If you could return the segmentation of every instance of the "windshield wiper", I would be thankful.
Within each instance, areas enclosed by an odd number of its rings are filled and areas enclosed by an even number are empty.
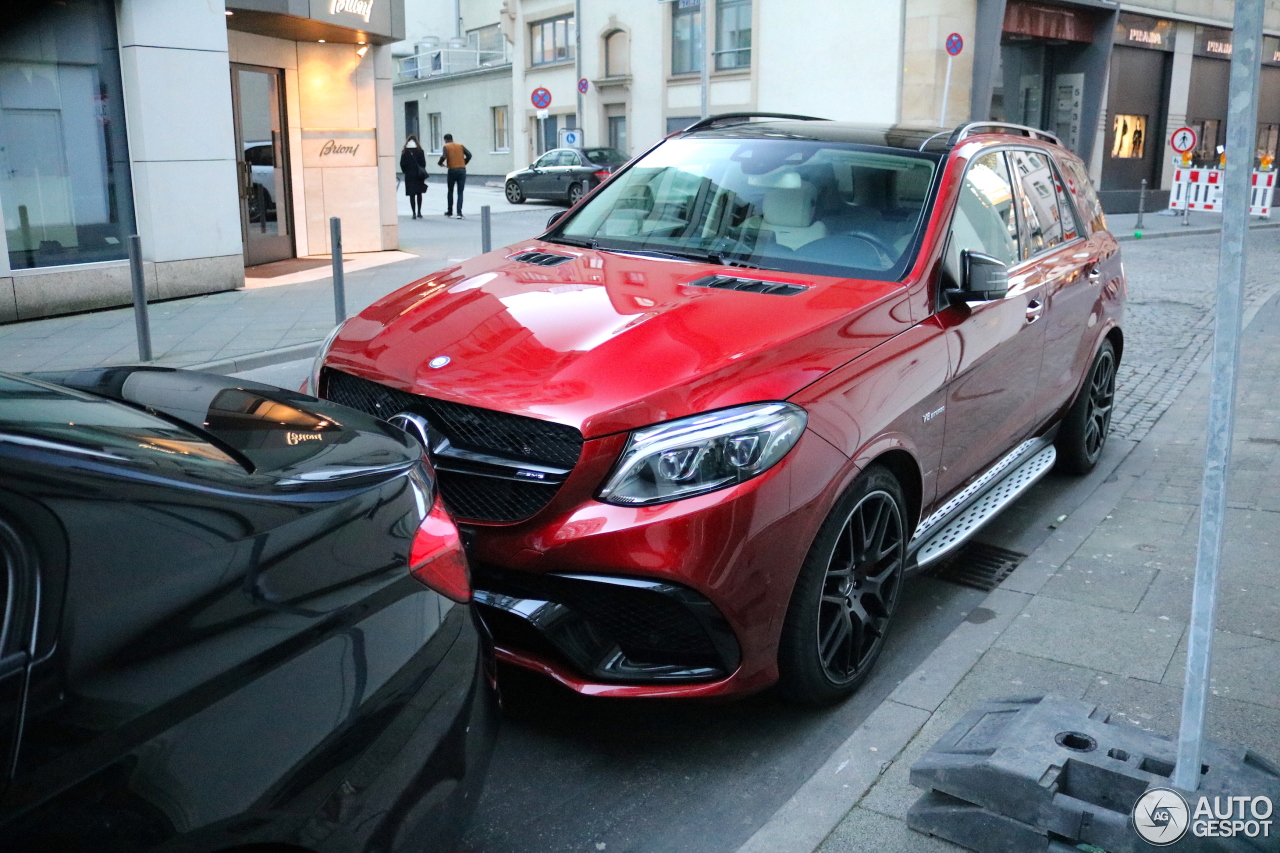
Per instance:
[[[562,236],[555,236],[557,237],[545,238],[545,242],[549,242],[594,250],[598,248],[597,241],[593,239],[589,240]]]

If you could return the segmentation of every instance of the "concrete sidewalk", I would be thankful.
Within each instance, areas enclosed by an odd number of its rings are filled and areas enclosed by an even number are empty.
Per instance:
[[[1222,216],[1219,212],[1190,211],[1189,216],[1182,213],[1175,215],[1166,209],[1144,213],[1140,237],[1137,228],[1137,214],[1108,214],[1106,218],[1109,229],[1121,241],[1198,235],[1218,233],[1221,229]],[[1251,217],[1250,228],[1264,230],[1280,227],[1280,216],[1273,218]]]
[[[908,808],[923,792],[908,783],[909,767],[974,704],[987,698],[1053,693],[1096,703],[1141,729],[1177,736],[1195,555],[1209,376],[1203,367],[1142,442],[1113,441],[1093,481],[1097,488],[1082,506],[957,628],[738,853],[867,853],[959,851],[954,845],[915,833],[903,822]],[[1280,408],[1275,389],[1280,370],[1280,294],[1257,312],[1244,337],[1227,540],[1220,591],[1207,735],[1246,745],[1274,761],[1280,759],[1280,575],[1273,558],[1280,543]]]

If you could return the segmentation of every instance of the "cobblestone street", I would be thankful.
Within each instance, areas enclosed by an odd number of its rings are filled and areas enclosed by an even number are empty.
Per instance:
[[[1212,349],[1214,304],[1217,273],[1219,234],[1197,236],[1123,243],[1122,249],[1129,290],[1125,321],[1125,348],[1119,372],[1116,410],[1113,420],[1113,436],[1141,440],[1190,380]],[[1280,286],[1280,234],[1274,231],[1251,231],[1245,294],[1245,314],[1256,311]]]

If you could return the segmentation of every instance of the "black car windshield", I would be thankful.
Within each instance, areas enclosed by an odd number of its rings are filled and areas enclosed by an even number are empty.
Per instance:
[[[666,141],[608,184],[549,234],[547,239],[608,250],[646,252],[712,262],[820,274],[892,280],[901,277],[915,253],[938,162],[935,155],[837,142],[768,138],[741,139],[689,138]]]
[[[602,147],[600,148],[586,148],[583,152],[588,160],[595,164],[615,166],[625,164],[628,158],[615,148]]]

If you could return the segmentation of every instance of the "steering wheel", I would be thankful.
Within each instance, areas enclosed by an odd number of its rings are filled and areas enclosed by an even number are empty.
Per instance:
[[[885,243],[880,237],[866,231],[854,231],[848,232],[843,236],[854,237],[865,241],[871,244],[881,256],[887,267],[892,266],[896,259],[896,256],[892,248]]]

